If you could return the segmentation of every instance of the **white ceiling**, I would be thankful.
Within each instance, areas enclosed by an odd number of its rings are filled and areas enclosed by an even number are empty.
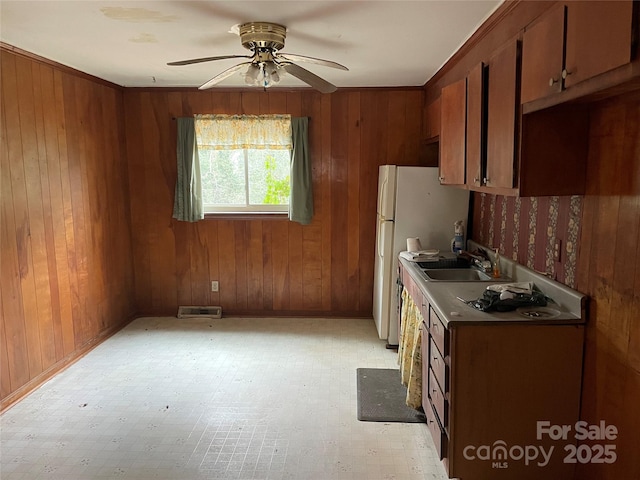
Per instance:
[[[250,53],[242,47],[238,35],[229,32],[232,26],[249,21],[269,21],[285,25],[288,29],[284,52],[332,60],[348,67],[348,72],[307,63],[299,64],[340,87],[421,86],[430,78],[496,8],[503,0],[329,1],[99,1],[94,0],[58,1],[0,0],[0,39],[6,43],[122,86],[131,87],[199,86],[214,76],[245,59],[231,59],[186,66],[167,66],[166,62],[219,55],[245,55]],[[245,87],[243,78],[236,74],[220,83],[219,87]],[[301,82],[287,74],[282,80],[281,86],[305,86]]]

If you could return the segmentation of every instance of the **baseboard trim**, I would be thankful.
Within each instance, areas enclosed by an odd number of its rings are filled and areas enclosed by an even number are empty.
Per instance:
[[[99,333],[96,337],[88,341],[73,352],[62,359],[1,400],[0,401],[0,413],[3,413],[14,405],[25,396],[31,393],[55,375],[66,369],[99,345],[132,322],[139,315],[132,315],[124,321],[118,324],[108,328]]]

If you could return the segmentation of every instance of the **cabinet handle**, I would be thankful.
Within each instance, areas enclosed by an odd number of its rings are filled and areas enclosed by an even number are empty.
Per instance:
[[[549,86],[551,87],[555,84],[559,82],[559,79],[554,79],[552,76],[549,80]]]
[[[570,75],[574,73],[566,69],[563,69],[562,74],[562,78],[565,79]]]
[[[488,185],[490,181],[486,176],[484,179],[483,177],[483,183],[484,185]]]
[[[474,184],[478,184],[480,181],[481,180],[477,177],[476,176],[473,180]]]
[[[441,176],[437,177],[440,179],[438,180],[442,183],[443,181],[444,183],[445,177]]]

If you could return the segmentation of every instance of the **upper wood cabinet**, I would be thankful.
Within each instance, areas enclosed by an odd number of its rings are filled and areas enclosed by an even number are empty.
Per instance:
[[[629,0],[617,1],[568,2],[554,7],[537,21],[526,28],[523,37],[522,70],[522,87],[521,102],[525,103],[556,94],[581,82],[626,64],[632,60],[633,27],[633,2]]]
[[[565,5],[561,4],[553,8],[544,18],[527,28],[523,35],[521,101],[524,103],[562,91],[562,74],[564,57]]]
[[[485,155],[486,149],[485,137],[486,117],[486,85],[485,79],[486,69],[484,64],[480,63],[470,71],[467,77],[467,94],[466,163],[466,184],[472,187],[478,187],[482,185],[483,173]]]
[[[590,78],[630,62],[632,45],[632,32],[633,0],[624,1],[605,1],[569,2],[567,15],[566,60],[563,75],[565,87],[569,87]]]
[[[485,150],[486,99],[485,84],[485,65],[481,62],[469,72],[467,77],[443,88],[441,95],[440,170],[440,180],[442,184],[477,186],[482,184]]]
[[[468,101],[472,99],[473,84],[481,93],[483,88],[477,85],[486,83],[486,110],[482,113],[472,113],[474,108],[467,108],[467,168],[477,172],[479,163],[484,175],[481,187],[467,180],[469,189],[504,195],[534,196],[583,194],[585,186],[585,167],[587,156],[588,119],[587,106],[582,104],[566,104],[523,115],[521,111],[518,84],[520,77],[520,45],[518,39],[511,39],[490,58],[486,67],[486,74],[481,75],[485,70],[469,72],[467,93]],[[469,153],[474,150],[472,139],[472,115],[476,118],[486,116],[486,121],[481,121],[480,126],[486,125],[486,133],[480,132],[480,160],[474,160]],[[486,135],[486,159],[482,160],[482,136]]]
[[[440,157],[439,161],[440,171],[440,183],[450,185],[465,185],[466,122],[466,77],[454,83],[442,88],[440,105],[441,111],[440,134]]]
[[[483,183],[489,187],[510,189],[516,186],[515,182],[517,151],[516,152],[517,141],[519,110],[519,102],[517,85],[519,69],[519,42],[515,39],[510,41],[493,55],[488,62],[487,133],[486,174]]]

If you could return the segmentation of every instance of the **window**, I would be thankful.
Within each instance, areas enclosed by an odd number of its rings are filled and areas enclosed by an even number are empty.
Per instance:
[[[287,115],[249,116],[207,115],[196,116],[195,127],[198,156],[200,167],[202,198],[204,213],[284,213],[288,211],[290,198],[291,140],[291,118]]]

